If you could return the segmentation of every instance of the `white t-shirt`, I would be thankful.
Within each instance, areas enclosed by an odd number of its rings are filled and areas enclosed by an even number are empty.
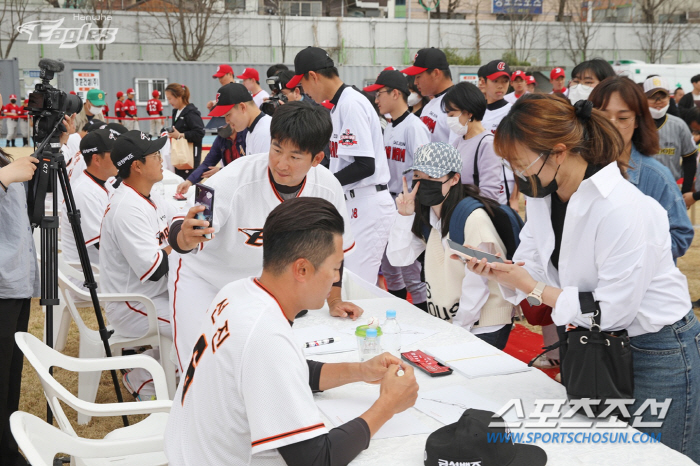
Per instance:
[[[452,143],[459,137],[449,129],[446,119],[447,115],[442,109],[442,100],[447,90],[441,94],[428,102],[423,109],[420,119],[427,127],[431,135],[431,142],[437,142]]]
[[[249,130],[246,136],[246,154],[269,153],[271,143],[270,126],[272,118],[266,114],[261,114],[262,116],[255,124],[252,130]]]
[[[313,398],[309,383],[308,366],[300,346],[296,344],[290,324],[277,301],[256,279],[246,278],[228,284],[219,292],[207,311],[207,317],[202,320],[201,335],[192,353],[197,366],[190,365],[176,392],[165,433],[165,453],[171,466],[226,465],[287,466],[277,448],[318,437],[328,432]]]
[[[412,166],[415,152],[419,147],[430,142],[430,134],[427,126],[423,124],[419,118],[408,111],[408,115],[395,126],[393,122],[388,124],[384,131],[384,142],[390,174],[390,180],[388,184],[389,191],[395,194],[403,192],[402,178],[405,176],[410,181],[412,177],[412,173],[403,174],[403,172]]]
[[[346,87],[342,92],[337,104],[331,111],[331,117],[333,125],[333,131],[330,142],[330,172],[336,173],[354,162],[355,157],[371,157],[375,159],[375,169],[374,174],[359,181],[342,186],[346,190],[350,190],[370,186],[388,184],[390,177],[388,164],[384,156],[385,152],[382,131],[378,116],[368,99],[359,92],[350,87]]]
[[[495,132],[502,119],[507,115],[512,107],[512,103],[508,103],[505,105],[495,110],[491,110],[487,109],[482,120],[482,125],[486,131],[488,130],[495,134]]]
[[[254,102],[258,107],[258,108],[263,104],[264,100],[269,98],[269,93],[266,91],[261,89],[260,91],[252,96]]]
[[[200,244],[200,249],[182,256],[183,267],[188,267],[204,280],[219,289],[231,281],[259,274],[262,268],[263,227],[269,213],[281,203],[282,199],[274,188],[268,167],[269,153],[263,153],[239,158],[219,171],[204,183],[215,190],[213,222],[216,237],[211,241]],[[354,240],[349,228],[349,219],[343,191],[339,181],[324,167],[320,165],[310,169],[298,196],[323,198],[332,203],[343,217],[345,225],[344,250],[349,251],[354,245]]]
[[[75,206],[80,212],[80,223],[91,264],[99,264],[99,251],[94,245],[99,242],[101,223],[111,196],[114,190],[111,184],[107,182],[102,186],[87,173],[71,184],[75,202]],[[72,229],[68,218],[66,208],[61,208],[61,227],[62,251],[67,262],[79,263],[80,260]]]
[[[514,104],[518,99],[518,98],[523,96],[524,95],[530,93],[526,91],[521,96],[517,97],[516,96],[515,92],[512,92],[504,96],[504,99],[511,104]]]

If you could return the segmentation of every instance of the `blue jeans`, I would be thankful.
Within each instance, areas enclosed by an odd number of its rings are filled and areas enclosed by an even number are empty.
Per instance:
[[[696,462],[700,462],[700,324],[691,310],[685,317],[673,324],[665,326],[658,332],[631,337],[634,371],[634,395],[636,400],[631,410],[632,416],[646,399],[656,399],[659,403],[668,398],[673,399],[661,428],[638,428],[648,434],[661,434],[661,442],[669,447],[686,455]],[[647,408],[643,414],[643,421],[652,422],[659,421]]]
[[[512,329],[512,323],[510,323],[505,325],[500,329],[496,331],[488,333],[474,335],[478,338],[501,350],[503,350],[507,344],[510,333]]]

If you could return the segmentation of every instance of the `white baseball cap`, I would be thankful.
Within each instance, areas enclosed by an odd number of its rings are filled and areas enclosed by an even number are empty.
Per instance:
[[[643,89],[648,98],[653,95],[657,92],[662,91],[668,94],[670,94],[668,81],[664,78],[659,76],[649,77],[643,84]]]

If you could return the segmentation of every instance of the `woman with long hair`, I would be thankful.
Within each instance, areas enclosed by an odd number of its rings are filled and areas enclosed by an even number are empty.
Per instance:
[[[173,130],[168,137],[178,139],[184,137],[188,142],[193,144],[194,157],[194,165],[193,169],[183,170],[176,169],[175,173],[185,179],[198,167],[201,161],[202,144],[202,140],[205,134],[204,126],[200,112],[193,104],[189,102],[190,96],[189,88],[185,85],[176,83],[171,83],[166,87],[165,92],[166,98],[169,104],[173,107],[172,118],[172,126]]]

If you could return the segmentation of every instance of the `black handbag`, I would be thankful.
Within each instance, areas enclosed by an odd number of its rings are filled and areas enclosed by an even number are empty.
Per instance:
[[[566,332],[566,338],[547,348],[539,357],[551,350],[561,346],[561,379],[570,400],[587,398],[595,400],[601,400],[599,404],[591,406],[593,413],[598,415],[608,408],[606,399],[632,399],[634,390],[633,360],[630,339],[626,330],[611,332],[600,331],[601,311],[599,305],[593,298],[591,293],[580,293],[582,314],[589,315],[591,322],[590,329],[578,328]],[[620,414],[618,411],[610,414]],[[535,362],[536,358],[529,365]]]

